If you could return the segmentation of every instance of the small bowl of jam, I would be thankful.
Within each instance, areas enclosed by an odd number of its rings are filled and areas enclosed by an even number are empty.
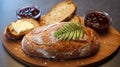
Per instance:
[[[27,18],[32,18],[38,21],[39,21],[41,14],[41,10],[42,9],[38,8],[38,6],[27,6],[29,7],[24,7],[17,10],[16,13],[18,19]]]
[[[85,13],[84,20],[85,21],[85,25],[93,29],[98,32],[101,32],[102,33],[107,31],[109,27],[109,25],[110,25],[112,20],[108,13],[101,11],[87,11],[89,12]]]

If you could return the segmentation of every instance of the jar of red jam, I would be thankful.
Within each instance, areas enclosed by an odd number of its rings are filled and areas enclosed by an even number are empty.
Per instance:
[[[84,19],[85,23],[85,25],[95,30],[95,31],[103,33],[104,32],[108,31],[109,25],[110,25],[112,20],[109,15],[108,13],[100,11],[88,11],[85,15]]]
[[[17,10],[16,15],[17,13],[17,17],[18,19],[27,18],[32,18],[38,21],[39,21],[41,14],[41,9],[36,6],[27,6],[29,7],[24,7]]]

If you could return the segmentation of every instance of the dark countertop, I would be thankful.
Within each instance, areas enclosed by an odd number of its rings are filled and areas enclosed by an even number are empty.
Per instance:
[[[0,0],[0,28],[1,26],[0,30],[0,34],[2,34],[2,32],[7,25],[13,21],[17,20],[16,19],[16,10],[19,8],[30,5],[38,5],[42,10],[42,15],[46,14],[49,10],[50,8],[56,4],[61,1],[64,1],[62,0]],[[83,15],[86,11],[93,10],[100,10],[108,12],[112,18],[112,26],[118,30],[120,33],[120,3],[119,5],[120,1],[120,0],[72,0],[76,3],[77,7],[77,14],[81,15],[82,17]],[[5,50],[2,45],[2,41],[0,39],[0,67],[24,67],[24,65],[23,65],[12,58]],[[117,49],[119,50],[115,52],[114,55],[109,58],[105,61],[98,65],[98,66],[103,67],[119,67],[120,59],[120,49]],[[1,39],[1,35],[0,37]]]

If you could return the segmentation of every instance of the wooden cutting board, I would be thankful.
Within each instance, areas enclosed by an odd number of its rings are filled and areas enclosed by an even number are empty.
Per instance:
[[[116,31],[111,25],[108,32],[109,33],[103,34],[105,35],[100,35],[100,48],[98,52],[96,52],[98,53],[94,55],[89,57],[79,59],[67,60],[61,60],[61,61],[46,59],[40,58],[30,57],[25,54],[22,50],[21,44],[21,40],[17,41],[8,40],[5,36],[5,29],[2,34],[2,39],[3,45],[10,55],[17,60],[22,63],[29,66],[42,66],[57,67],[73,67],[80,66],[93,65],[104,60],[108,57],[112,55],[119,47],[120,43],[120,35],[118,31],[117,33],[117,29]],[[83,23],[83,18],[81,18],[82,20]]]

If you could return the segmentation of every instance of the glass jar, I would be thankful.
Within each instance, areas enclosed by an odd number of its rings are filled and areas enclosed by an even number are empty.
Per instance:
[[[87,12],[86,12],[84,16],[85,26],[87,26],[97,31],[98,32],[104,32],[108,30],[109,26],[110,25],[112,20],[108,13],[107,12],[99,11],[92,10]]]
[[[24,7],[17,10],[16,13],[18,19],[27,18],[32,18],[38,21],[39,21],[41,14],[41,10],[42,9],[38,8],[38,6],[26,6],[28,7]]]

